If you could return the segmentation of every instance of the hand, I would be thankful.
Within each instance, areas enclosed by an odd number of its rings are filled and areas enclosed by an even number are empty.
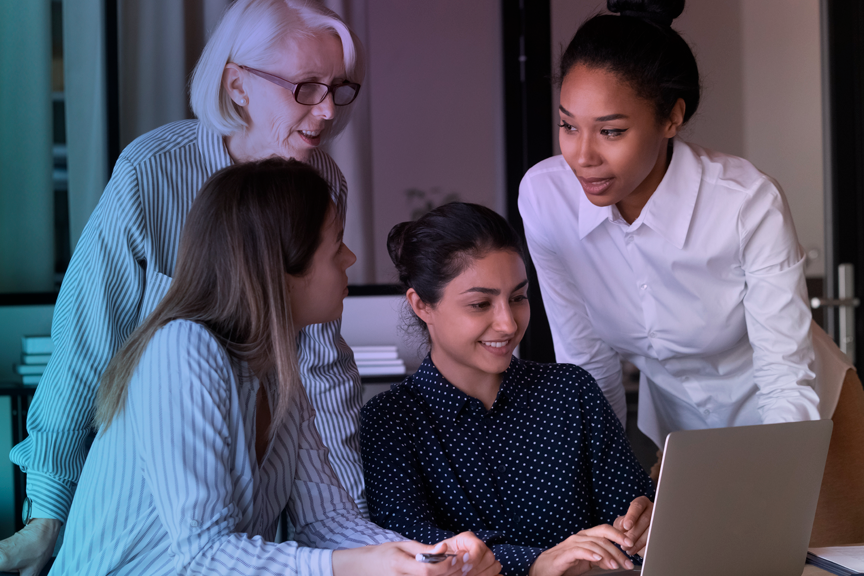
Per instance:
[[[52,555],[62,523],[58,520],[46,518],[33,518],[23,529],[4,540],[0,541],[0,571],[14,572],[18,571],[23,576],[38,576],[41,571]]]
[[[625,547],[631,547],[634,543],[621,532],[607,523],[579,532],[552,548],[545,550],[535,561],[529,571],[529,576],[576,576],[596,567],[607,569],[616,569],[620,567],[632,569],[633,565],[624,553],[614,546],[613,542]]]
[[[650,524],[653,508],[653,504],[646,496],[641,496],[633,500],[626,514],[617,518],[613,523],[613,527],[622,532],[635,544],[631,547],[623,549],[627,554],[632,555],[637,554],[644,557],[645,548],[648,537],[648,529]]]
[[[334,551],[332,559],[334,576],[371,576],[394,575],[439,576],[462,576],[466,574],[464,558],[465,552],[447,561],[436,563],[424,563],[416,561],[416,555],[420,553],[438,554],[448,552],[448,544],[441,542],[435,545],[426,545],[413,541],[403,541],[352,549]]]
[[[473,532],[467,531],[445,540],[438,544],[447,544],[447,553],[463,554],[462,559],[465,565],[469,567],[466,572],[472,576],[497,576],[501,570],[501,564],[496,560],[492,551]]]

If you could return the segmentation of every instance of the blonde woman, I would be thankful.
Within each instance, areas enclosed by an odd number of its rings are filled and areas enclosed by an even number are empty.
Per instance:
[[[212,174],[228,165],[276,156],[301,160],[314,166],[329,183],[332,197],[342,213],[346,203],[346,184],[338,166],[318,147],[343,127],[364,76],[363,48],[345,24],[333,13],[316,3],[297,0],[238,0],[232,4],[213,33],[197,65],[191,84],[191,105],[198,119],[168,124],[138,138],[122,152],[109,183],[76,248],[57,302],[52,334],[56,349],[38,388],[28,416],[28,438],[12,450],[11,459],[27,473],[26,528],[0,544],[0,570],[16,570],[36,575],[51,555],[59,529],[66,520],[91,437],[93,405],[100,377],[111,357],[164,297],[174,275],[179,239],[187,213],[200,187]],[[329,323],[308,325],[298,336],[299,368],[333,468],[364,514],[363,483],[356,432],[360,401],[359,377],[350,351],[341,337],[338,317]]]
[[[347,289],[347,269],[357,258],[342,242],[343,225],[324,180],[304,163],[274,159],[226,168],[209,179],[191,208],[180,244],[174,282],[163,300],[115,356],[104,373],[96,403],[96,423],[101,427],[84,467],[70,513],[66,541],[51,572],[60,575],[144,574],[153,575],[186,574],[460,574],[465,573],[498,574],[494,556],[473,535],[464,534],[436,547],[408,541],[361,518],[358,509],[332,472],[315,426],[315,414],[300,383],[296,340],[302,328],[339,319]],[[272,544],[280,511],[287,508],[296,531],[294,541]],[[460,557],[436,566],[416,562],[415,554],[446,550]]]

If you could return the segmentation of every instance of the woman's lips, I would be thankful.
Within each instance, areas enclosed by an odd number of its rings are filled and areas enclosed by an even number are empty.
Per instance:
[[[307,144],[312,147],[316,147],[320,144],[321,138],[321,131],[313,132],[309,132],[300,130],[298,133],[302,140]]]
[[[495,341],[489,342],[480,340],[480,342],[483,348],[488,352],[496,356],[508,357],[512,354],[511,345],[512,339],[503,342],[499,341]]]
[[[591,195],[598,195],[604,193],[610,186],[614,178],[611,177],[607,178],[589,178],[577,177],[585,193]]]

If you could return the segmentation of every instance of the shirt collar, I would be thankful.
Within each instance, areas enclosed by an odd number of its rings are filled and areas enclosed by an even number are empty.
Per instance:
[[[420,367],[411,378],[411,387],[424,398],[434,415],[440,419],[455,420],[461,412],[468,405],[472,398],[460,390],[444,378],[431,360],[431,355],[427,355]],[[521,360],[511,356],[511,362],[507,370],[503,373],[501,386],[493,408],[506,405],[511,395],[515,380],[513,376],[521,365]]]
[[[662,236],[679,250],[683,247],[688,232],[701,182],[702,172],[702,165],[699,159],[687,144],[678,138],[674,137],[672,159],[664,177],[647,203],[639,217],[631,226],[636,228],[644,224]],[[579,201],[579,238],[582,239],[605,221],[613,221],[620,218],[619,212],[612,206],[598,207],[591,203],[583,191]]]
[[[208,174],[212,174],[234,163],[229,154],[222,135],[206,127],[203,122],[199,121],[197,131],[197,140],[198,146],[207,165],[208,170]]]

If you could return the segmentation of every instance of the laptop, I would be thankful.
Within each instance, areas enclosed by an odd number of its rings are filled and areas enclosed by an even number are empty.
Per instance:
[[[833,425],[831,420],[814,421],[674,432],[667,436],[641,576],[802,576]],[[637,569],[609,571],[603,574],[633,574],[641,571]]]

